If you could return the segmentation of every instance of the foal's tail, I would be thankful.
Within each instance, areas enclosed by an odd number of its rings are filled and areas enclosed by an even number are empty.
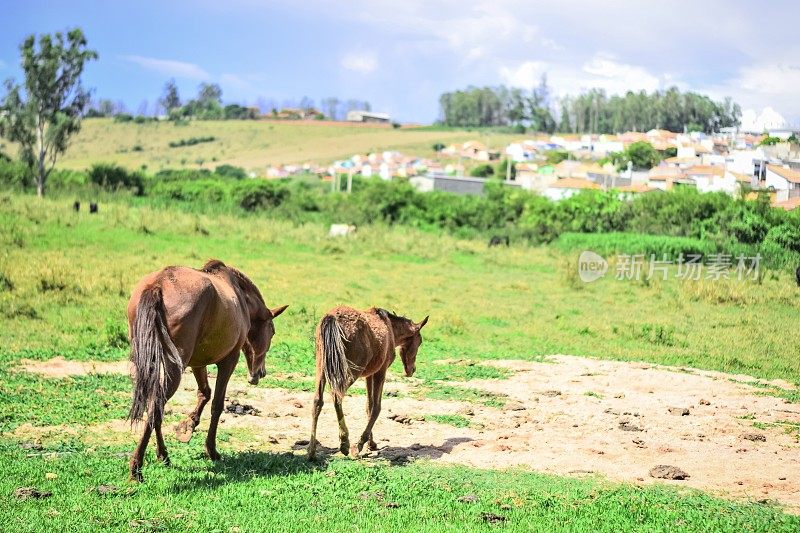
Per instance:
[[[323,367],[324,378],[330,384],[335,397],[341,400],[352,381],[352,373],[346,357],[344,342],[345,337],[342,329],[334,316],[326,315],[322,320],[320,328],[321,332]]]
[[[132,347],[131,358],[134,368],[133,382],[134,382],[132,403],[128,417],[132,422],[142,420],[144,413],[148,414],[148,424],[152,427],[156,419],[160,420],[163,414],[163,409],[167,399],[169,381],[176,378],[175,368],[179,373],[182,368],[181,358],[167,330],[161,287],[154,286],[142,291],[131,330],[131,341]]]

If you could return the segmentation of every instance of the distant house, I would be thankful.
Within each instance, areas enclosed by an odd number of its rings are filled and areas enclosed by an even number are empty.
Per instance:
[[[722,166],[702,165],[695,165],[686,169],[686,176],[694,181],[699,192],[715,192],[720,191],[733,195],[738,189],[738,182],[732,173],[728,172]]]
[[[577,194],[583,190],[600,190],[601,186],[585,179],[577,178],[564,178],[551,183],[543,192],[543,196],[555,201],[563,200]]]
[[[390,115],[386,113],[381,113],[362,110],[352,110],[347,113],[347,121],[354,122],[379,123],[389,123],[391,120]]]
[[[530,164],[520,163],[516,165],[516,176],[515,180],[523,190],[535,191],[541,193],[546,190],[548,186],[555,182],[557,178],[553,172],[544,171],[535,164]]]
[[[773,187],[777,194],[776,200],[780,202],[788,200],[792,198],[800,197],[800,171],[778,165],[766,164],[765,185],[766,188]]]

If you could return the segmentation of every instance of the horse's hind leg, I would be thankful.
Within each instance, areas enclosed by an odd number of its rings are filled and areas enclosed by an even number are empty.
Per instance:
[[[169,465],[170,463],[162,432],[163,414],[154,420],[154,428],[156,436],[157,448],[157,459],[166,465]],[[173,369],[167,379],[168,387],[166,394],[166,400],[168,401],[174,394],[179,386],[181,373],[180,369]]]
[[[130,481],[143,482],[142,468],[145,452],[153,429],[148,420],[145,424],[144,430],[139,442],[131,458],[130,465]]]
[[[315,460],[317,443],[316,434],[318,419],[322,409],[324,402],[323,396],[325,387],[325,379],[320,368],[317,371],[315,394],[312,407],[312,425],[311,434],[308,447],[308,456],[309,460]]]
[[[195,409],[179,425],[176,430],[176,438],[181,442],[189,442],[193,434],[194,429],[198,426],[203,409],[211,397],[211,389],[208,382],[207,367],[193,367],[192,370],[198,385],[197,398],[197,403]]]

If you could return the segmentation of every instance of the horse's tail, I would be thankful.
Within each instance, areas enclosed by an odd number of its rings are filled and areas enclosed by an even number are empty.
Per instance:
[[[335,397],[341,400],[352,381],[352,373],[345,353],[344,338],[344,332],[334,316],[328,314],[321,320],[320,331],[323,365],[323,374],[326,381],[330,384]]]
[[[175,369],[182,370],[182,361],[167,329],[161,287],[154,286],[142,291],[138,305],[135,319],[131,326],[131,361],[134,367],[133,376],[133,394],[132,403],[128,417],[132,422],[141,420],[147,411],[148,423],[152,427],[156,419],[161,419],[167,398],[169,381],[176,378]]]

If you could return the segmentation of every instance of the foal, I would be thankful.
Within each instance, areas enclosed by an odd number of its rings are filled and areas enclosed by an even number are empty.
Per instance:
[[[178,439],[187,443],[198,424],[201,412],[211,396],[206,367],[213,364],[217,365],[217,378],[211,409],[211,420],[205,444],[206,455],[214,461],[220,458],[216,448],[216,430],[223,409],[227,384],[239,360],[240,351],[244,351],[249,373],[249,382],[254,385],[266,374],[264,360],[275,331],[273,320],[285,310],[287,306],[268,309],[259,290],[247,276],[217,260],[209,260],[200,271],[185,267],[167,267],[142,279],[134,290],[127,307],[134,383],[133,399],[129,417],[133,421],[147,419],[142,436],[130,462],[131,480],[142,481],[141,470],[145,451],[152,432],[156,435],[158,460],[169,463],[161,428],[165,402],[177,391],[184,367],[191,367],[198,384],[197,407],[178,428]]]
[[[414,374],[417,351],[422,342],[420,331],[427,322],[428,316],[418,323],[379,308],[371,308],[363,312],[341,305],[331,310],[322,319],[316,330],[316,388],[312,411],[312,430],[308,450],[308,459],[314,459],[316,452],[316,431],[318,418],[323,405],[323,395],[326,381],[330,383],[339,426],[340,450],[344,455],[358,456],[366,442],[369,450],[378,449],[371,432],[380,412],[382,392],[387,370],[396,357],[395,350],[398,346],[406,375],[410,377]],[[345,423],[342,407],[343,397],[347,390],[359,377],[366,377],[368,423],[357,444],[350,447],[348,430]]]

